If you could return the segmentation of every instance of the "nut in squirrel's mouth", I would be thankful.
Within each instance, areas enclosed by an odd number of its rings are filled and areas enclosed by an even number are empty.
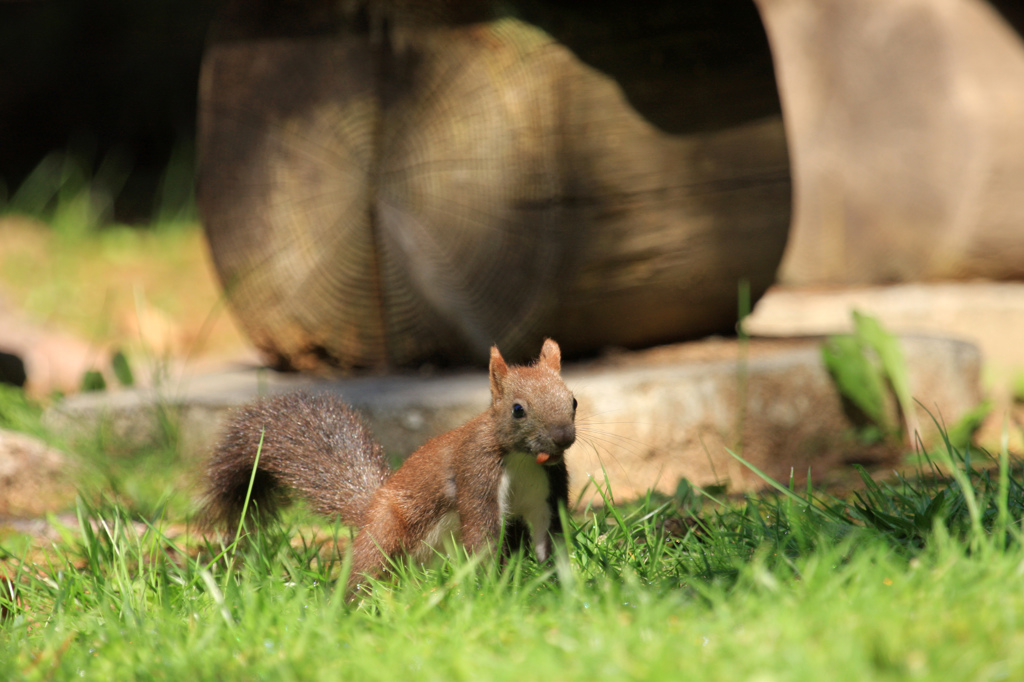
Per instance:
[[[536,462],[541,465],[548,466],[555,465],[562,461],[564,454],[560,452],[558,453],[538,452],[536,456]]]

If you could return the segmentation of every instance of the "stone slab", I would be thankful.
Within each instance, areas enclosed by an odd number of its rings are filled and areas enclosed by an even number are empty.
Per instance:
[[[787,480],[792,472],[799,481],[810,471],[817,478],[849,462],[885,464],[898,453],[863,446],[850,437],[851,423],[822,364],[819,338],[754,340],[746,347],[734,340],[713,339],[609,356],[592,362],[566,365],[562,374],[579,401],[578,440],[568,457],[575,490],[582,490],[589,479],[608,480],[617,498],[634,497],[653,487],[671,493],[682,476],[699,485],[728,481],[732,490],[759,488],[762,483],[727,452],[732,448],[777,479]],[[370,376],[328,380],[240,366],[224,372],[186,378],[175,390],[148,389],[72,396],[54,405],[47,413],[47,422],[59,429],[88,436],[103,423],[119,437],[139,443],[159,436],[158,412],[175,415],[180,423],[183,453],[198,460],[210,450],[230,409],[261,395],[300,389],[338,392],[365,414],[374,432],[389,452],[403,457],[431,437],[456,426],[487,407],[490,395],[485,371],[469,371],[455,374]],[[908,337],[902,339],[914,395],[950,424],[979,401],[980,354],[974,345],[944,338]],[[921,413],[926,440],[933,437],[928,416]]]
[[[888,329],[896,333],[935,335],[957,338],[977,345],[982,353],[987,371],[986,378],[997,393],[1002,392],[1015,374],[1024,373],[1024,345],[1019,340],[1024,337],[1024,282],[994,282],[979,281],[961,283],[941,282],[896,284],[884,286],[832,288],[773,286],[758,303],[744,325],[747,331],[758,336],[821,335],[847,332],[852,328],[852,311],[856,310],[875,317]]]

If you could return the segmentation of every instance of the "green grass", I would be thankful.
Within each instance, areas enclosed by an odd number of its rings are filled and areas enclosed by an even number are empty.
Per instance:
[[[258,534],[242,549],[211,544],[180,530],[180,519],[143,512],[127,503],[78,503],[78,524],[45,550],[5,542],[4,570],[16,586],[16,597],[0,597],[10,614],[0,622],[0,659],[9,679],[416,679],[461,680],[554,677],[558,679],[955,680],[1021,679],[1024,671],[1024,555],[1021,540],[1024,494],[1021,468],[1004,456],[989,458],[948,447],[914,476],[879,483],[866,476],[862,490],[844,500],[776,483],[776,491],[731,501],[714,500],[684,483],[674,497],[651,496],[633,505],[591,508],[571,521],[565,555],[551,568],[518,558],[502,571],[489,562],[457,557],[432,568],[408,566],[356,602],[344,600],[345,557],[321,546],[307,526],[290,524]],[[346,531],[331,529],[344,545]]]
[[[125,160],[113,154],[96,163],[86,152],[56,152],[47,156],[10,196],[0,182],[0,297],[4,305],[38,324],[72,335],[88,345],[92,370],[103,370],[109,385],[124,374],[110,364],[122,351],[136,370],[134,379],[147,383],[168,357],[237,356],[249,347],[225,312],[223,295],[210,267],[204,235],[198,225],[192,183],[193,152],[185,143],[173,153],[148,209],[140,210],[140,225],[118,223],[114,210],[132,169]]]

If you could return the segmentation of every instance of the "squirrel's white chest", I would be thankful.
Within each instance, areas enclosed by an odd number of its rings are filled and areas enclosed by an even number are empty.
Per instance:
[[[547,475],[542,465],[537,464],[535,456],[524,453],[512,452],[505,457],[503,473],[499,485],[499,509],[503,518],[509,516],[520,516],[527,522],[531,530],[531,538],[536,547],[539,543],[546,545],[547,533],[551,524],[551,510],[548,504],[549,484]]]
[[[536,463],[535,457],[524,453],[512,453],[506,456],[498,490],[498,505],[501,518],[520,517],[529,525],[531,540],[538,557],[543,560],[549,555],[550,545],[548,534],[553,516],[547,501],[549,490],[549,481],[543,466]],[[419,546],[412,554],[417,561],[427,564],[440,550],[448,553],[459,540],[460,522],[458,514],[453,511],[442,516],[426,534]]]

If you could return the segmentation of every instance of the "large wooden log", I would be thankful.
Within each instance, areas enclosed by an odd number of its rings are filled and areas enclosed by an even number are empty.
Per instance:
[[[578,12],[574,3],[519,3],[516,16],[500,14],[484,1],[344,3],[241,0],[228,4],[204,60],[200,89],[199,202],[215,265],[240,323],[274,363],[292,368],[412,365],[426,361],[449,364],[483,360],[492,342],[516,360],[533,354],[542,335],[556,336],[569,356],[612,346],[636,347],[733,328],[738,282],[747,279],[756,298],[770,284],[785,244],[790,200],[788,161],[767,45],[755,9],[747,0],[702,2],[596,3]]]
[[[793,230],[780,275],[787,284],[869,284],[944,279],[1024,279],[1024,39],[1024,11],[1019,0],[996,0],[1005,16],[986,0],[757,0],[774,49],[792,153],[796,200]]]

